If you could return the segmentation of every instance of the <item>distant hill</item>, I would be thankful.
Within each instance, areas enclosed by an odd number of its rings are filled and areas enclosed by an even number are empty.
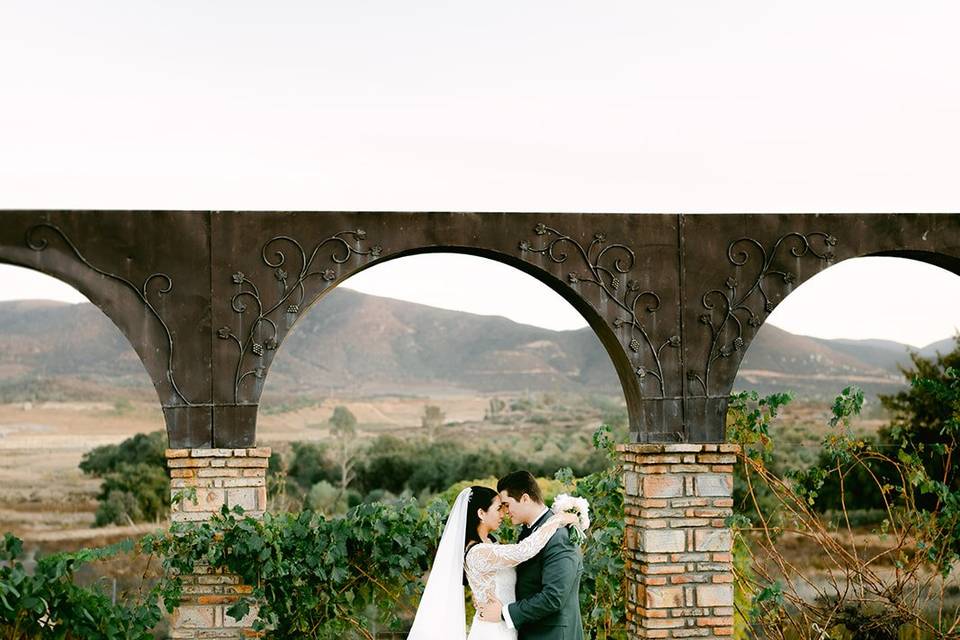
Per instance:
[[[297,324],[282,346],[269,377],[264,398],[332,394],[416,394],[473,391],[483,392],[584,390],[620,394],[619,384],[609,359],[591,330],[555,331],[519,324],[503,318],[450,311],[336,288]],[[0,401],[41,398],[109,400],[135,396],[150,397],[150,382],[132,350],[115,326],[94,305],[33,301],[0,302]],[[736,387],[772,391],[792,388],[802,397],[826,400],[847,384],[859,384],[870,394],[894,392],[904,385],[897,366],[908,362],[907,346],[882,340],[827,340],[795,335],[765,324],[746,355]],[[950,338],[920,350],[923,355],[950,351],[954,343]]]

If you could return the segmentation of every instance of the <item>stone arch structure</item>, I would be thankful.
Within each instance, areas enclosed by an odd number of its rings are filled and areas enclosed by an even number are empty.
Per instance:
[[[292,324],[322,293],[345,278],[377,262],[424,251],[460,251],[489,257],[522,269],[557,290],[584,315],[604,345],[621,378],[634,442],[722,442],[726,399],[743,352],[770,311],[800,283],[836,261],[864,255],[896,255],[927,261],[960,274],[960,216],[949,214],[775,214],[686,215],[682,214],[265,212],[15,211],[2,213],[0,260],[52,274],[81,290],[119,326],[142,359],[161,401],[173,447],[251,446],[255,443],[257,403],[274,354]]]
[[[266,506],[263,480],[269,452],[255,448],[258,401],[274,355],[295,320],[331,286],[376,262],[424,251],[461,251],[491,257],[525,270],[557,290],[585,316],[606,348],[620,376],[630,420],[631,442],[623,444],[629,623],[633,637],[707,637],[727,637],[732,631],[730,534],[723,522],[731,507],[733,448],[723,444],[727,399],[744,352],[771,311],[793,288],[837,261],[859,256],[892,255],[926,261],[960,274],[960,214],[669,214],[99,211],[10,211],[0,214],[0,260],[52,274],[79,289],[117,324],[144,362],[162,403],[171,447],[169,454],[173,487],[197,486],[203,499],[174,513],[175,520],[204,519],[224,504],[239,504],[256,515]],[[223,615],[224,595],[205,593],[202,579],[174,625],[181,637],[229,634]]]

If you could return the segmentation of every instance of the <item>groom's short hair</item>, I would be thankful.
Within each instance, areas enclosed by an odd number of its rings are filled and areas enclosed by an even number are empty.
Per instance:
[[[533,501],[543,505],[543,497],[539,486],[535,478],[529,471],[523,470],[519,470],[510,473],[499,480],[497,486],[497,492],[505,492],[512,498],[519,501],[525,492]]]

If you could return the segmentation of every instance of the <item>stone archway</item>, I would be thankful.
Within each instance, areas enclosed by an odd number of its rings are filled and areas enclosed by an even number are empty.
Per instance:
[[[632,444],[624,444],[629,593],[628,610],[635,637],[669,637],[673,628],[713,638],[728,634],[731,620],[729,533],[722,522],[730,507],[732,451],[723,443],[727,398],[747,346],[771,311],[793,288],[836,261],[864,255],[895,255],[928,261],[960,274],[960,214],[687,214],[258,212],[14,211],[2,213],[0,260],[49,273],[75,286],[106,312],[131,342],[152,378],[163,406],[171,448],[171,465],[181,481],[202,477],[206,506],[243,502],[258,512],[267,452],[255,448],[258,400],[274,354],[297,317],[331,285],[379,260],[443,248],[494,256],[537,276],[562,294],[587,317],[617,368],[628,407]],[[174,517],[202,520],[210,511],[199,508]]]

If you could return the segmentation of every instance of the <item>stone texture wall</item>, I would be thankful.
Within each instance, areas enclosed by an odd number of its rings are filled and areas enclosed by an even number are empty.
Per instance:
[[[173,522],[207,521],[223,507],[241,506],[248,515],[261,518],[267,507],[266,474],[270,452],[269,448],[247,448],[243,449],[171,449],[166,452],[171,479],[171,493],[174,500],[171,516]],[[250,593],[251,587],[241,584],[237,576],[207,567],[197,567],[192,575],[183,577],[184,597],[170,621],[170,638],[181,639],[218,638],[250,638],[259,635],[250,629],[257,612],[254,608],[243,620],[233,620],[225,611],[241,596]]]
[[[732,537],[724,521],[732,512],[733,467],[738,446],[726,444],[631,444],[618,446],[624,467],[628,592],[626,606],[631,638],[727,638],[733,634],[733,602]]]

